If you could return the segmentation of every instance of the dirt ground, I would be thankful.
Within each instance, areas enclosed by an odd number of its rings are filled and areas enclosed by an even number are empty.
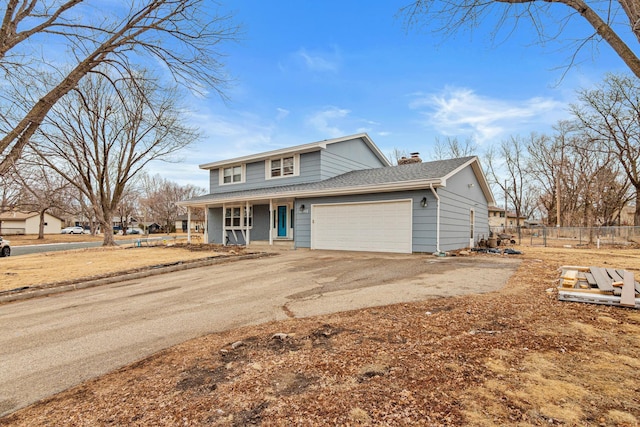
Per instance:
[[[640,312],[631,309],[557,301],[555,289],[560,264],[612,266],[640,274],[640,251],[636,249],[551,249],[522,247],[524,261],[503,290],[489,294],[435,299],[271,323],[206,336],[182,344],[100,378],[91,381],[1,419],[0,425],[213,425],[234,426],[257,425],[370,425],[485,426],[504,425],[637,426],[640,419]],[[473,281],[472,276],[459,279]]]

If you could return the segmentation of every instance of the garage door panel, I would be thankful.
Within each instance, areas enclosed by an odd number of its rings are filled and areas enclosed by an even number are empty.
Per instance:
[[[362,251],[391,252],[409,253],[413,250],[411,244],[412,236],[412,200],[402,200],[400,201],[391,201],[337,204],[322,204],[312,205],[311,244],[311,249],[347,250]]]

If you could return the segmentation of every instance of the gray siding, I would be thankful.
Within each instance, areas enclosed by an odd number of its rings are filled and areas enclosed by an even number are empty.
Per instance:
[[[471,167],[467,167],[448,180],[447,186],[438,190],[438,194],[441,198],[441,226],[440,249],[445,251],[458,249],[469,246],[470,232],[470,211],[473,207],[475,215],[474,239],[475,243],[482,237],[488,238],[489,229],[488,222],[488,205]],[[470,188],[469,184],[474,184]]]
[[[244,183],[219,186],[219,169],[211,169],[209,178],[210,186],[210,193],[221,193],[251,189],[282,186],[302,183],[315,182],[339,175],[354,170],[383,167],[384,165],[361,138],[327,145],[328,148],[300,155],[300,175],[296,176],[269,180],[265,179],[265,173],[266,159],[246,164],[246,177]]]
[[[387,200],[413,199],[413,213],[412,252],[434,252],[436,248],[436,228],[435,224],[436,208],[435,198],[429,189],[425,190],[385,193],[355,195],[319,198],[297,199],[295,205],[296,216],[295,221],[295,248],[310,248],[311,214],[311,204],[359,202],[371,202]],[[423,197],[427,197],[427,207],[422,208],[420,204]],[[306,212],[301,212],[300,207],[304,203]]]
[[[213,169],[209,171],[209,192],[212,193],[216,193],[219,186],[219,168],[215,169]]]
[[[222,225],[223,215],[222,208],[207,208],[208,216],[207,221],[208,243],[214,243],[218,244],[225,243],[222,240]]]
[[[438,188],[437,192],[440,198],[440,250],[445,251],[460,249],[469,247],[470,239],[470,210],[474,209],[475,217],[474,238],[476,242],[483,237],[488,238],[489,229],[488,222],[488,209],[487,202],[480,188],[471,167],[467,167],[448,180],[447,187]],[[297,248],[309,248],[311,227],[310,220],[310,204],[357,202],[406,199],[410,197],[413,201],[413,214],[412,251],[420,253],[431,253],[437,251],[436,240],[436,228],[437,200],[429,188],[425,190],[345,196],[303,199],[296,199],[295,242]],[[427,197],[427,206],[423,209],[420,203],[423,197]],[[305,212],[300,212],[301,204],[305,205]]]
[[[326,179],[354,170],[376,168],[385,166],[375,154],[371,150],[361,138],[328,145],[326,149],[321,152],[321,178]]]
[[[299,176],[293,176],[274,179],[265,179],[265,170],[266,160],[246,164],[246,178],[244,183],[230,184],[219,186],[219,169],[210,170],[210,193],[222,193],[252,189],[273,187],[312,182],[321,180],[320,167],[320,151],[315,152],[300,154],[300,172]]]
[[[250,240],[269,240],[269,205],[253,205],[253,226],[250,231]],[[226,243],[222,241],[222,230],[223,212],[222,208],[208,208],[208,243],[215,243],[219,244]],[[226,235],[229,239],[228,244],[246,244],[242,230],[235,230],[235,232],[227,230]]]
[[[251,241],[260,240],[265,241],[269,240],[269,205],[253,205],[253,227],[251,231],[250,237]]]

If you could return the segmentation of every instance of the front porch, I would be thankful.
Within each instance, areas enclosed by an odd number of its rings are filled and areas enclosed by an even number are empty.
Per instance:
[[[270,246],[287,243],[290,248],[295,248],[294,231],[294,198],[285,199],[250,200],[206,206],[205,227],[204,241],[208,243],[216,243],[226,245],[236,245],[251,246],[253,242]]]

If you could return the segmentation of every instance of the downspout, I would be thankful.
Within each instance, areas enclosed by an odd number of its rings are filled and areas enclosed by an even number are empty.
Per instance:
[[[436,250],[439,254],[440,250],[440,198],[434,188],[432,183],[430,183],[429,186],[430,189],[436,199]]]

